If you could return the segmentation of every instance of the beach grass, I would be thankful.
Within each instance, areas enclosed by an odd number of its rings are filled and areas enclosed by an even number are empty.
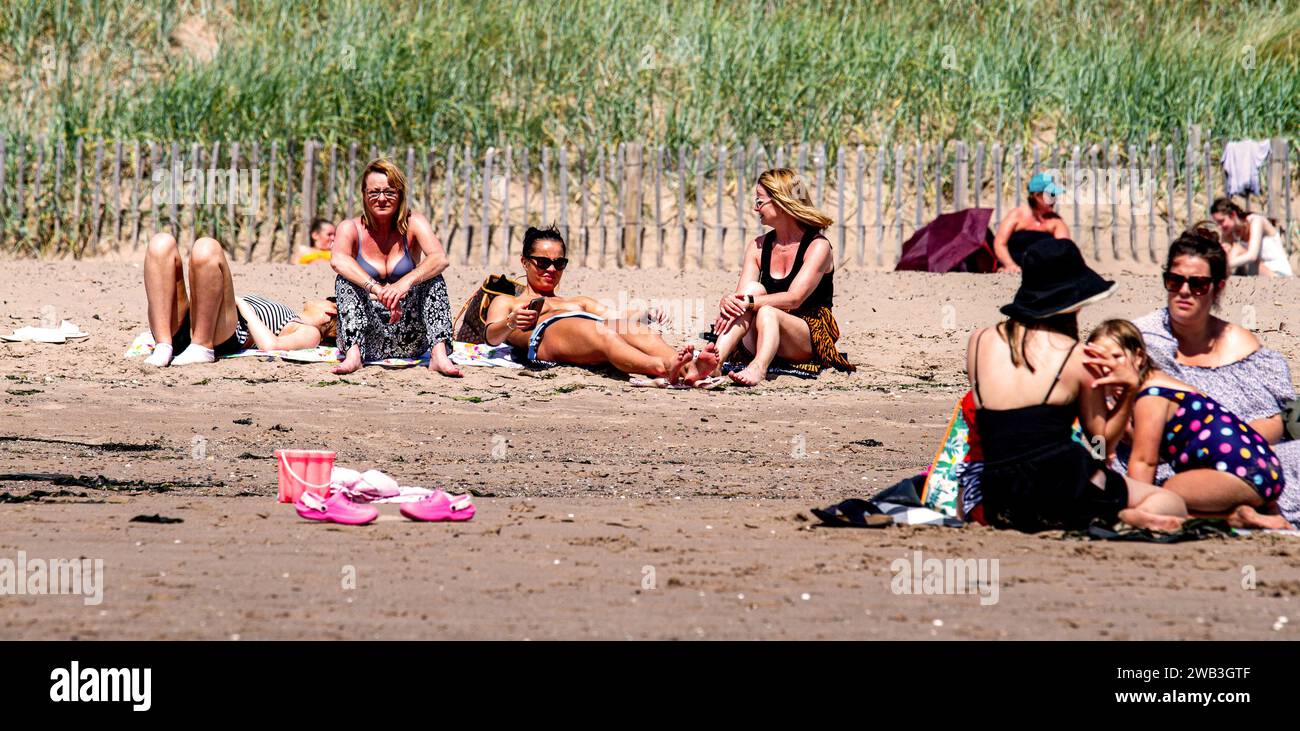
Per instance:
[[[756,1],[663,3],[587,0],[494,3],[453,0],[22,0],[0,8],[0,84],[10,102],[0,112],[0,130],[11,135],[186,140],[283,139],[387,145],[607,144],[628,139],[674,145],[736,140],[873,144],[882,140],[1158,140],[1196,123],[1220,137],[1286,134],[1300,125],[1300,5],[1284,1],[1040,0],[826,3]]]

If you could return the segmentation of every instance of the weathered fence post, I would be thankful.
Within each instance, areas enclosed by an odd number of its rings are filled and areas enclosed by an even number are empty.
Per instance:
[[[622,266],[639,266],[639,218],[643,148],[640,142],[627,143],[624,152],[625,156],[622,181],[623,203],[622,211],[623,227],[621,246]]]

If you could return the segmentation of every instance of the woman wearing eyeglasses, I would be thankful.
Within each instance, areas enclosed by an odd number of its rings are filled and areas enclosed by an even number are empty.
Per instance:
[[[493,299],[486,316],[486,341],[494,346],[505,342],[526,353],[529,363],[545,366],[560,363],[576,365],[610,365],[625,373],[667,378],[671,382],[693,385],[707,375],[717,363],[715,351],[710,347],[695,360],[690,348],[675,350],[648,326],[663,321],[663,313],[656,310],[620,314],[589,297],[557,295],[556,291],[568,262],[565,241],[556,229],[529,228],[524,236],[521,260],[527,279],[526,290],[515,296],[501,295]]]
[[[1192,385],[1238,415],[1270,443],[1283,466],[1286,484],[1277,503],[1282,516],[1295,525],[1300,518],[1300,442],[1287,433],[1281,413],[1296,398],[1287,361],[1279,352],[1264,347],[1251,330],[1213,315],[1228,281],[1228,257],[1219,240],[1216,225],[1206,221],[1184,232],[1170,245],[1163,281],[1167,294],[1167,307],[1133,321],[1143,335],[1151,359],[1170,376]],[[1252,508],[1243,506],[1235,517],[1246,524],[1260,521]],[[1157,471],[1157,480],[1162,482],[1174,473],[1167,465]]]
[[[333,371],[337,374],[352,373],[365,362],[390,358],[417,358],[429,351],[431,369],[447,376],[460,377],[461,371],[450,361],[452,322],[446,286],[442,274],[449,262],[443,246],[426,217],[408,209],[405,175],[389,160],[379,158],[368,165],[362,176],[363,215],[338,225],[330,263],[337,274],[336,289],[339,317],[338,348],[346,357]]]
[[[1031,177],[1027,187],[1027,203],[1010,210],[998,225],[994,240],[994,251],[1003,272],[1019,273],[1025,252],[1032,244],[1045,240],[1071,238],[1068,226],[1055,210],[1057,198],[1065,190],[1055,183],[1053,176],[1047,173],[1040,173]]]
[[[722,298],[714,330],[719,336],[717,342],[718,357],[724,361],[742,346],[752,357],[745,369],[729,374],[738,385],[753,386],[763,381],[773,360],[779,357],[796,368],[816,374],[827,366],[850,372],[856,369],[835,346],[841,333],[832,313],[834,258],[829,242],[822,233],[834,221],[814,206],[807,185],[795,171],[782,168],[763,171],[756,184],[754,207],[763,225],[773,230],[755,239],[748,248],[736,290]]]

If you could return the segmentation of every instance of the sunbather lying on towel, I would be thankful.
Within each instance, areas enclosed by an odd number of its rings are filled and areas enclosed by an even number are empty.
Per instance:
[[[300,315],[279,302],[255,295],[235,296],[229,264],[221,244],[213,238],[198,238],[191,247],[189,262],[189,288],[187,292],[182,259],[175,239],[170,233],[158,233],[150,241],[145,258],[144,273],[149,323],[156,345],[145,363],[154,366],[181,365],[213,362],[218,356],[231,354],[253,346],[270,350],[290,350],[314,347],[335,337],[337,310],[332,302],[322,300],[306,302]]]
[[[556,295],[567,262],[565,241],[557,230],[529,228],[525,234],[521,259],[527,278],[527,288],[517,296],[497,295],[488,309],[486,337],[488,343],[494,345],[506,342],[527,352],[528,361],[535,364],[610,365],[625,373],[667,378],[670,382],[694,384],[708,375],[717,365],[717,351],[711,347],[695,358],[692,348],[673,349],[649,325],[664,319],[661,311],[618,313],[589,297]]]

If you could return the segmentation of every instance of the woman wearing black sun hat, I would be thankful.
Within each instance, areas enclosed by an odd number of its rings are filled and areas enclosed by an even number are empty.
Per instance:
[[[1079,347],[1077,313],[1082,307],[1110,296],[1117,286],[1087,267],[1076,245],[1066,238],[1039,242],[1025,253],[1021,285],[1012,302],[1000,309],[1008,320],[970,333],[966,366],[976,401],[976,421],[985,459],[980,485],[986,520],[993,526],[1028,531],[1085,528],[1097,521],[1109,525],[1119,520],[1136,527],[1175,531],[1188,514],[1180,496],[1127,478],[1107,468],[1103,460],[1122,435],[1129,418],[1139,377],[1132,365],[1091,346]],[[1077,418],[1094,450],[1072,439],[1073,424]],[[1107,405],[1106,390],[1117,396],[1113,407]]]

